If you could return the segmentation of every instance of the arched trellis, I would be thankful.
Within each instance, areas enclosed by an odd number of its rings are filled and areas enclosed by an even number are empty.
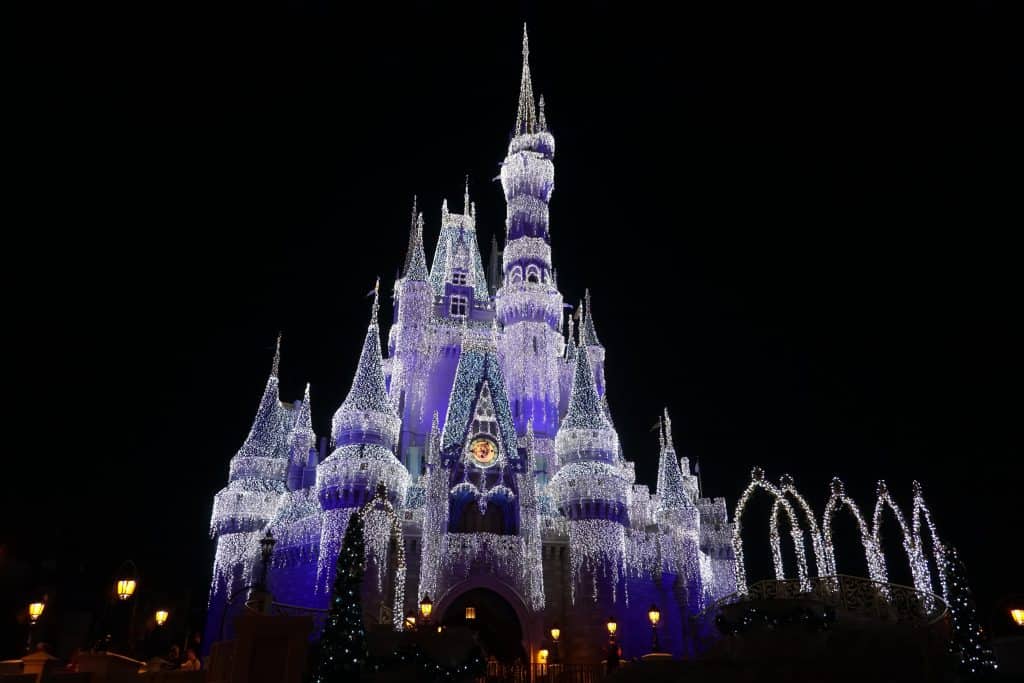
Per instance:
[[[384,483],[380,482],[377,487],[375,496],[359,509],[358,513],[364,524],[364,537],[367,557],[373,557],[378,567],[378,590],[382,588],[383,578],[388,562],[388,550],[393,541],[396,549],[396,570],[394,582],[394,596],[392,612],[392,622],[395,630],[402,630],[404,619],[406,568],[403,533],[401,523],[392,505],[387,497],[387,489]]]
[[[836,565],[834,544],[832,536],[832,522],[835,513],[845,507],[853,516],[860,532],[870,579],[884,584],[887,580],[883,559],[872,534],[856,502],[846,495],[844,483],[838,478],[833,478],[831,485],[831,496],[826,505],[823,515],[822,525],[823,531],[823,549],[825,557],[824,574],[833,575],[838,573]]]
[[[907,555],[915,588],[920,591],[930,593],[931,589],[930,572],[925,558],[916,538],[907,523],[903,513],[891,498],[885,481],[879,481],[877,489],[877,499],[872,522],[872,538],[877,551],[878,563],[886,582],[888,582],[888,569],[882,548],[880,530],[881,521],[886,505],[892,511],[903,534],[902,543]]]
[[[945,548],[938,535],[929,509],[923,498],[923,488],[919,481],[913,481],[913,490],[912,531],[915,538],[915,544],[922,557],[924,553],[924,546],[922,542],[922,519],[927,525],[931,539],[942,598],[947,599],[946,568],[946,557]]]
[[[756,467],[752,469],[752,480],[738,500],[734,516],[733,545],[735,560],[734,567],[737,593],[744,594],[748,591],[741,533],[741,519],[749,498],[759,487],[775,497],[776,504],[773,508],[770,530],[772,542],[772,550],[775,573],[778,580],[785,579],[781,556],[781,543],[778,535],[777,514],[779,507],[785,511],[790,524],[790,529],[796,552],[798,577],[802,590],[810,590],[810,583],[808,579],[803,534],[792,506],[779,488],[764,479],[763,469]]]
[[[784,496],[790,496],[795,500],[802,511],[807,525],[807,533],[811,539],[817,574],[822,575],[830,573],[825,569],[825,562],[822,538],[821,532],[812,509],[807,501],[797,490],[793,478],[785,473],[780,479],[779,490],[782,495],[776,502],[773,508],[772,519],[772,525],[774,529],[774,537],[778,536],[777,522],[778,512],[782,505],[780,501],[785,500]]]

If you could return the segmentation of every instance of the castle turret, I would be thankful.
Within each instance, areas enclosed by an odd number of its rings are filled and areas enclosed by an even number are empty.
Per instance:
[[[295,419],[287,440],[289,457],[287,480],[288,490],[294,490],[307,487],[315,480],[316,454],[316,438],[312,427],[310,393],[310,386],[307,382],[303,398],[295,408]]]
[[[281,498],[286,492],[286,481],[289,462],[287,436],[293,422],[291,410],[280,402],[278,372],[280,357],[280,339],[279,335],[270,375],[265,386],[256,416],[246,440],[231,461],[228,485],[215,495],[210,525],[211,536],[217,540],[209,601],[211,615],[218,614],[228,596],[241,587],[251,584],[259,552],[259,537],[274,517]],[[214,634],[220,623],[211,617],[207,625],[207,635]]]
[[[684,475],[677,457],[673,442],[671,421],[666,407],[660,426],[660,451],[656,493],[657,499],[654,515],[656,521],[672,529],[693,530],[695,538],[699,530],[699,515],[690,491],[687,479],[695,479],[688,472]]]
[[[288,466],[287,435],[292,423],[290,417],[291,411],[280,402],[278,391],[278,370],[280,354],[280,341],[279,337],[271,373],[264,390],[256,416],[247,438],[230,463],[229,484],[215,496],[211,524],[211,534],[215,537],[226,534],[261,530],[272,517],[279,495],[284,492]]]
[[[554,438],[558,430],[564,346],[561,329],[564,302],[553,278],[548,206],[554,187],[554,140],[535,109],[529,61],[528,37],[524,25],[521,82],[515,128],[500,173],[506,204],[506,241],[502,255],[503,281],[495,296],[496,315],[503,329],[499,343],[512,411],[518,435],[524,436],[531,420],[534,428],[536,465],[543,478],[554,469]]]
[[[410,229],[409,245],[402,276],[395,285],[396,306],[394,320],[389,336],[389,352],[391,363],[390,397],[398,412],[402,425],[397,454],[414,479],[423,471],[423,453],[428,425],[423,421],[430,416],[424,410],[427,389],[425,379],[429,360],[424,354],[433,304],[433,298],[423,245],[423,214],[417,212],[414,198]]]
[[[332,426],[335,449],[317,468],[317,489],[320,503],[325,511],[320,540],[318,582],[321,587],[329,586],[333,575],[335,562],[350,514],[373,497],[379,482],[385,484],[390,502],[397,507],[403,505],[410,475],[394,453],[399,434],[400,420],[386,391],[381,359],[378,320],[378,284],[375,289],[371,318],[351,388],[346,398],[334,416]]]

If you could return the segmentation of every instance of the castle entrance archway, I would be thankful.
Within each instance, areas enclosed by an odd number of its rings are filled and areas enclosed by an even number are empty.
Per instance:
[[[517,611],[507,599],[493,590],[477,586],[459,594],[448,603],[441,618],[441,623],[447,626],[456,627],[467,626],[476,632],[481,646],[488,657],[492,656],[505,665],[517,662],[528,663],[529,659],[524,648],[524,632]],[[473,606],[477,617],[469,622],[465,619],[466,606]]]

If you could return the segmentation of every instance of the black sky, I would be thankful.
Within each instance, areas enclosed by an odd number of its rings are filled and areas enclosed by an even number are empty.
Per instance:
[[[984,604],[1021,589],[1022,544],[1002,544],[1002,529],[1020,525],[1022,341],[1020,276],[1022,64],[1016,3],[800,3],[644,5],[636,3],[383,4],[355,15],[326,3],[39,6],[11,26],[17,50],[10,94],[7,275],[9,398],[18,404],[8,429],[19,437],[3,498],[13,511],[0,531],[8,557],[35,567],[48,558],[105,578],[124,557],[135,557],[152,584],[205,586],[213,551],[206,534],[212,494],[226,482],[228,461],[245,437],[268,372],[273,338],[283,328],[282,394],[292,401],[310,380],[316,430],[323,435],[350,382],[370,304],[363,296],[380,274],[388,286],[402,260],[412,194],[420,195],[431,254],[444,195],[458,209],[467,172],[484,244],[503,229],[504,204],[496,177],[516,113],[521,23],[529,20],[535,92],[543,92],[557,148],[551,236],[561,289],[570,302],[591,287],[598,332],[608,351],[607,375],[613,416],[640,480],[653,485],[657,438],[649,430],[663,404],[673,412],[678,450],[702,462],[705,492],[735,501],[757,463],[773,478],[789,471],[820,510],[831,475],[841,475],[865,509],[874,506],[874,481],[884,477],[905,506],[913,478],[921,479],[946,541],[961,546]]]

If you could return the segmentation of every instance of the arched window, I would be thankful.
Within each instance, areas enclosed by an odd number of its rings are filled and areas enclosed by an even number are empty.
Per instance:
[[[540,283],[540,270],[538,266],[532,264],[527,267],[526,272],[526,278],[528,282],[533,283]]]
[[[509,276],[510,283],[515,284],[522,282],[523,277],[522,268],[518,265],[512,267],[510,271]]]

